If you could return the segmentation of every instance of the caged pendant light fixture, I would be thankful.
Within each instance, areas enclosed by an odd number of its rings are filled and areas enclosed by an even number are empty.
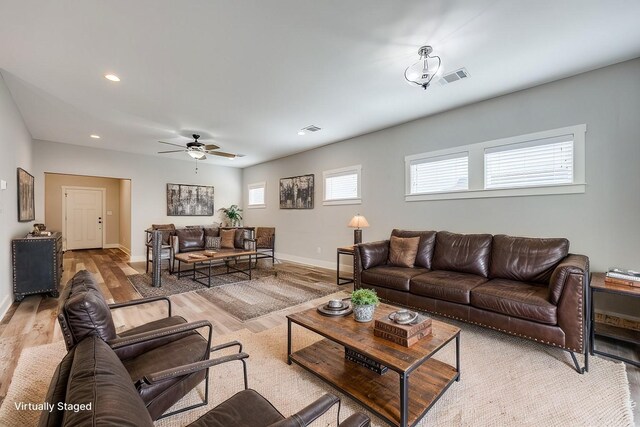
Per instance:
[[[418,52],[420,59],[415,63],[407,68],[405,72],[405,78],[409,84],[419,86],[426,90],[432,80],[440,70],[441,66],[441,60],[439,56],[435,55],[432,56],[433,48],[427,45],[420,48]]]

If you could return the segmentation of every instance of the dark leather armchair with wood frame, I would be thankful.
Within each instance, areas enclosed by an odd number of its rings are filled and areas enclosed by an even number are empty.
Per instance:
[[[130,425],[138,427],[153,427],[153,420],[143,400],[131,382],[130,373],[109,345],[96,335],[88,335],[69,351],[58,366],[54,374],[45,400],[54,410],[43,410],[38,425],[42,427],[86,425]],[[214,359],[194,363],[183,368],[168,370],[144,377],[145,382],[163,382],[196,370],[240,360],[243,364],[244,389],[217,406],[189,426],[196,427],[227,427],[231,426],[272,427],[299,427],[308,425],[340,401],[330,393],[325,395],[287,419],[268,401],[257,392],[247,388],[246,360],[249,356],[242,352],[240,343],[229,343],[239,346],[239,352]],[[360,413],[355,413],[342,422],[338,427],[367,427],[371,424],[368,417]],[[64,411],[64,406],[91,404],[92,410]]]
[[[160,230],[162,231],[162,240],[160,258],[159,256],[160,261],[164,260],[168,260],[169,266],[169,271],[172,272],[172,237],[175,233],[175,224],[153,224],[150,229],[145,230],[146,235],[145,239],[146,257],[146,273],[149,273],[149,266],[151,262],[156,259],[153,255],[153,231]]]
[[[255,239],[253,240],[255,245],[255,249],[257,253],[256,257],[256,262],[260,259],[264,259],[271,258],[273,266],[275,259],[275,227],[257,227],[255,233]]]
[[[163,414],[173,405],[197,385],[208,378],[208,371],[201,365],[210,358],[211,342],[212,327],[208,321],[188,322],[180,316],[171,316],[171,301],[164,297],[149,298],[116,304],[107,304],[93,276],[88,271],[80,271],[71,279],[60,300],[60,308],[58,318],[67,347],[69,351],[88,335],[95,335],[104,340],[122,362],[153,420],[174,414]],[[116,330],[111,311],[120,308],[166,301],[168,305],[168,316],[119,333]],[[208,387],[205,387],[205,402],[184,409],[191,409],[206,404],[208,396]],[[180,370],[181,375],[167,376],[167,372],[174,372]],[[207,328],[206,338],[196,331]],[[194,365],[200,369],[189,370]]]

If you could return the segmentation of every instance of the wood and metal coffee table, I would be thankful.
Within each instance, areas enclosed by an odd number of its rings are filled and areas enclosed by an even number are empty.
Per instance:
[[[176,254],[174,259],[178,260],[178,268],[176,272],[178,279],[187,276],[192,276],[192,280],[211,288],[211,278],[217,276],[238,273],[245,274],[250,280],[252,276],[252,257],[257,255],[256,250],[228,249],[219,249],[214,251],[196,251]],[[243,269],[231,264],[231,260],[236,262],[244,257],[248,257],[248,267]],[[226,266],[226,271],[216,274],[212,274],[212,268],[219,266],[213,263],[223,261],[222,265]],[[181,263],[192,265],[192,269],[185,271],[181,271]]]
[[[454,381],[460,381],[460,328],[433,319],[431,337],[424,338],[408,348],[375,336],[373,332],[374,322],[358,323],[351,317],[324,317],[315,308],[288,315],[288,364],[295,363],[361,403],[392,425],[404,427],[417,424]],[[292,324],[297,324],[326,338],[292,353]],[[388,371],[381,375],[355,363],[345,359],[345,347],[356,351],[388,367]],[[455,367],[431,357],[454,339],[456,348]],[[376,309],[376,319],[386,316],[399,308],[381,303]]]

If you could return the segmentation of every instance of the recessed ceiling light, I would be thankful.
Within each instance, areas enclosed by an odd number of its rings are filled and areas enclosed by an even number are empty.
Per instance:
[[[106,74],[104,77],[109,80],[115,82],[120,82],[120,78],[117,75],[113,74]]]
[[[296,134],[303,136],[301,135],[305,135],[305,132],[303,131],[298,131],[298,133]]]
[[[100,136],[95,134],[91,134],[90,137],[94,139],[100,139]]]

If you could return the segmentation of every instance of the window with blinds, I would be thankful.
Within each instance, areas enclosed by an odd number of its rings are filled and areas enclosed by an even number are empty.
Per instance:
[[[360,203],[360,185],[361,165],[327,171],[323,172],[324,190],[324,200],[325,204],[337,204]]]
[[[261,183],[250,184],[248,187],[248,207],[266,207],[265,200],[265,194],[266,184],[263,182]]]
[[[459,191],[468,189],[468,152],[461,152],[448,155],[415,159],[409,162],[410,186],[410,195]]]
[[[485,189],[494,189],[561,185],[573,183],[573,157],[574,153],[573,140],[573,135],[563,135],[558,137],[548,138],[488,148],[484,149]]]

